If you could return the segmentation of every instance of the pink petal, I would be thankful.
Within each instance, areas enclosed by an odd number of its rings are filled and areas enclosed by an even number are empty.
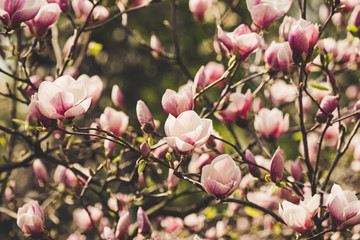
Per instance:
[[[69,110],[64,113],[64,115],[67,119],[68,118],[80,115],[86,112],[89,108],[91,104],[91,98],[88,98],[86,99],[78,105],[69,109]]]

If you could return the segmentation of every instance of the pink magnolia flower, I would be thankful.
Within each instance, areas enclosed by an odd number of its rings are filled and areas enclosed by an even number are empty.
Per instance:
[[[270,88],[270,95],[273,102],[278,105],[283,103],[287,103],[292,102],[294,101],[297,95],[297,90],[295,86],[291,84],[286,84],[284,81],[280,80],[272,84]]]
[[[85,209],[82,209],[78,208],[73,211],[73,218],[77,226],[83,229],[88,229],[88,230],[92,229],[92,224],[91,219],[92,219],[95,224],[98,223],[103,215],[103,211],[98,208],[93,206],[88,206],[88,210],[90,214],[90,217],[88,213]]]
[[[348,24],[348,26],[352,26],[359,27],[360,25],[360,5],[357,5],[354,9],[350,17]]]
[[[188,110],[192,110],[194,106],[193,95],[193,88],[192,84],[187,84],[179,88],[179,92],[177,94],[174,90],[167,89],[162,97],[162,106],[165,112],[174,116],[174,117],[178,117],[181,113]]]
[[[344,8],[343,9],[342,12],[343,10],[346,14],[346,12],[350,12],[353,8],[359,4],[360,4],[360,0],[340,0],[340,6]]]
[[[237,53],[239,54],[241,60],[244,60],[259,47],[260,43],[262,39],[257,33],[252,32],[247,25],[242,24],[236,28],[233,32],[224,32],[220,26],[218,26],[218,38],[222,47],[227,51],[229,55],[233,55]]]
[[[105,239],[106,240],[116,240],[116,238],[115,233],[111,230],[112,229],[106,226],[103,231],[103,235]]]
[[[206,78],[205,67],[203,66],[202,65],[196,74],[194,78],[194,92],[202,90],[205,87],[206,83]]]
[[[246,0],[247,7],[251,15],[253,22],[258,26],[262,28],[264,28],[268,27],[276,20],[280,18],[287,12],[288,12],[291,6],[292,2],[292,0],[279,0],[275,1],[271,0]]]
[[[230,104],[226,107],[227,108],[219,113],[216,113],[215,116],[221,121],[227,123],[235,123],[239,120],[242,120],[247,119],[249,114],[251,110],[252,98],[252,94],[250,89],[249,88],[245,94],[243,94],[236,92],[231,94],[229,100],[230,100]]]
[[[212,1],[208,0],[189,0],[189,8],[193,16],[196,20],[201,22],[204,20],[204,16],[207,9],[211,7],[212,3]]]
[[[224,199],[228,197],[239,187],[241,179],[241,173],[240,168],[236,165],[234,161],[230,156],[226,154],[222,154],[215,158],[210,165],[207,165],[202,168],[201,183],[205,191],[209,194],[215,197],[220,199]]]
[[[207,141],[211,134],[213,130],[212,125],[212,120],[208,119],[202,119],[198,116],[196,112],[190,110],[182,113],[176,118],[170,114],[167,119],[165,123],[164,129],[167,137],[164,138],[168,145],[176,151],[182,154],[188,154],[192,152],[194,148],[198,147],[202,145]]]
[[[83,83],[77,81],[71,77],[66,75],[57,79],[53,82],[45,81],[40,84],[38,91],[38,100],[34,99],[35,103],[37,104],[41,114],[48,118],[53,119],[62,119],[71,118],[84,113],[90,108],[91,98],[86,98],[86,89]]]
[[[19,28],[21,22],[27,21],[35,17],[39,10],[43,2],[38,0],[2,0],[0,3],[0,19],[3,23],[7,29],[15,29]]]
[[[37,75],[32,75],[34,76],[30,76],[29,78],[32,84],[37,88],[39,87],[41,82],[41,78]],[[27,96],[30,97],[35,93],[36,93],[37,90],[33,88],[33,87],[29,85],[26,89]]]
[[[150,38],[150,45],[153,50],[152,53],[154,57],[159,57],[159,53],[161,53],[163,51],[161,43],[157,36],[154,34],[152,34]]]
[[[165,228],[166,231],[175,235],[181,231],[182,231],[184,227],[184,223],[182,219],[178,217],[168,216],[161,220],[161,227]]]
[[[294,53],[299,57],[305,60],[310,56],[313,50],[313,49],[317,42],[319,37],[319,30],[317,25],[315,25],[311,22],[307,21],[303,19],[300,19],[293,23],[291,26],[288,37],[290,46]]]
[[[116,231],[115,236],[116,234],[117,239],[120,240],[126,239],[126,236],[128,232],[130,224],[130,216],[128,211],[123,215],[121,216],[117,224]]]
[[[145,212],[142,208],[143,207],[139,207],[138,211],[137,212],[137,216],[138,228],[138,232],[141,234],[146,236],[147,235],[151,234],[151,224],[148,218],[148,217]]]
[[[300,158],[299,158],[294,161],[292,161],[290,166],[291,170],[291,174],[296,181],[300,181],[303,175],[303,168],[301,164]]]
[[[117,111],[114,109],[110,107],[106,107],[103,114],[102,113],[99,120],[100,126],[101,128],[108,131],[113,133],[114,135],[118,136],[122,135],[125,131],[128,125],[129,118],[125,113],[121,111]]]
[[[275,152],[271,160],[270,167],[270,177],[273,182],[277,182],[281,181],[283,177],[284,167],[284,163],[285,159],[284,152],[278,147]]]
[[[70,234],[66,240],[86,240],[87,238],[86,236],[79,233],[80,232],[74,232],[76,233],[72,233],[71,236]]]
[[[248,166],[249,172],[252,176],[257,177],[261,176],[261,175],[260,171],[258,167],[254,165],[249,163]],[[248,161],[252,163],[257,164],[257,162],[254,155],[253,154],[248,148],[245,152],[245,156]]]
[[[264,55],[266,66],[269,68],[276,71],[281,70],[285,75],[294,71],[293,60],[292,55],[292,51],[288,42],[277,43],[273,42],[272,42],[265,52],[265,57]]]
[[[117,85],[113,85],[111,94],[111,98],[114,105],[118,108],[125,108],[125,103],[123,94],[119,86]]]
[[[169,171],[167,181],[167,185],[168,189],[169,189],[174,192],[177,188],[180,181],[180,180],[176,175],[175,177],[174,170],[170,168]]]
[[[320,195],[317,194],[311,197],[310,194],[306,194],[304,200],[299,203],[299,205],[296,205],[288,201],[283,201],[279,206],[279,214],[280,216],[288,226],[297,232],[304,233],[312,228],[313,224],[312,219],[318,210],[320,202]]]
[[[225,71],[225,69],[224,65],[216,62],[208,62],[205,67],[204,72],[205,70],[206,80],[206,84],[208,85],[222,77]]]
[[[48,171],[43,163],[40,159],[35,159],[33,163],[33,170],[36,177],[40,185],[42,185],[48,181],[49,179]]]
[[[63,12],[67,12],[69,9],[71,0],[47,0],[48,3],[54,3],[58,4],[60,8]]]
[[[45,4],[41,7],[36,16],[28,21],[25,22],[26,24],[29,28],[32,34],[38,37],[44,37],[51,26],[56,23],[60,15],[60,8],[58,4],[54,3],[49,3],[51,4]]]
[[[287,114],[283,118],[283,114],[279,109],[275,108],[272,109],[262,108],[259,112],[257,116],[255,117],[254,126],[255,130],[267,138],[273,137],[277,140],[282,134],[288,130],[289,126],[289,115]]]
[[[340,186],[335,183],[332,188],[330,193],[327,198],[327,207],[331,215],[332,221],[336,227],[340,227],[343,228],[355,225],[360,223],[360,202],[354,193],[348,190],[342,190]]]
[[[282,42],[288,41],[288,37],[292,24],[297,20],[294,18],[289,16],[285,16],[282,23],[281,24],[279,28],[279,37]]]
[[[136,107],[136,109],[137,117],[143,131],[147,133],[152,133],[155,127],[155,124],[151,113],[149,109],[145,103],[141,100],[138,100]]]
[[[38,93],[34,93],[31,98],[31,103],[30,101],[29,108],[30,112],[28,116],[29,123],[30,122],[37,124],[32,121],[36,121],[35,119],[39,120],[43,126],[43,127],[47,128],[51,126],[52,119],[49,118],[43,114],[42,113],[40,110],[40,105],[38,95]]]
[[[86,0],[72,0],[71,3],[72,3],[72,7],[74,11],[76,16],[82,20],[84,22],[85,22],[93,7],[93,5],[90,1]],[[91,16],[90,21],[91,22],[95,20],[99,20],[101,21],[109,17],[110,13],[108,9],[101,5],[97,5],[92,12]]]
[[[326,112],[325,114],[324,112],[319,109],[316,115],[316,120],[321,123],[322,123],[326,122],[327,118],[327,117],[326,113],[330,114],[336,109],[339,103],[337,97],[335,96],[328,95],[323,98],[320,104],[320,107]]]
[[[44,229],[44,217],[43,212],[39,205],[37,201],[31,201],[18,209],[17,218],[17,225],[20,227],[23,232],[32,236],[39,236],[43,233]]]
[[[86,98],[90,98],[91,96],[91,104],[92,106],[98,101],[101,96],[103,89],[103,82],[101,78],[97,75],[91,77],[87,76],[89,75],[83,74],[79,76],[77,80],[78,82],[83,83],[86,89]]]
[[[13,201],[15,198],[15,194],[16,182],[14,180],[10,180],[8,183],[7,187],[6,187],[4,192],[5,198],[8,202]]]

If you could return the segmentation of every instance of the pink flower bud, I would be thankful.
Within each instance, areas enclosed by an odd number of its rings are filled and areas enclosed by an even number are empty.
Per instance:
[[[228,197],[239,187],[241,179],[241,172],[239,167],[235,164],[233,159],[227,154],[222,154],[215,158],[210,165],[207,165],[202,168],[201,183],[204,189],[207,193],[212,195],[217,198],[224,199]]]
[[[89,109],[91,102],[91,98],[86,98],[86,89],[83,83],[77,81],[68,75],[66,75],[57,79],[53,82],[45,81],[40,84],[38,92],[38,106],[41,113],[48,118],[55,119],[62,119],[71,118],[84,113]]]
[[[326,113],[330,114],[336,109],[338,105],[338,101],[336,96],[331,96],[329,95],[324,97],[320,104],[320,107],[326,112],[325,114],[324,112],[319,109],[316,116],[316,120],[320,123],[322,123],[326,122],[327,118],[327,117]]]
[[[188,84],[180,88],[178,93],[172,90],[168,89],[167,89],[162,97],[162,106],[165,112],[174,116],[175,117],[179,116],[182,112],[189,110],[192,110],[194,106],[193,95],[193,86],[189,84]]]
[[[206,80],[206,85],[210,84],[215,81],[222,77],[225,71],[225,69],[224,65],[216,62],[208,62],[205,67],[204,72],[205,70]]]
[[[153,153],[153,156],[156,158],[160,159],[164,158],[166,154],[169,150],[169,145],[167,144],[165,144],[161,146],[156,148]]]
[[[105,239],[106,240],[116,240],[116,237],[114,233],[111,229],[112,228],[110,228],[106,226],[104,229],[103,234],[103,235]]]
[[[285,75],[294,71],[293,60],[292,55],[292,51],[288,42],[278,43],[272,42],[265,52],[265,57],[264,55],[266,66],[272,70],[276,71],[281,70]]]
[[[17,218],[17,224],[21,229],[23,232],[32,236],[39,236],[43,233],[44,229],[44,217],[43,212],[39,205],[37,201],[31,201],[18,209]]]
[[[202,22],[204,19],[204,15],[206,11],[210,6],[211,8],[212,1],[208,0],[189,0],[189,8],[194,18],[198,21]]]
[[[130,216],[128,211],[123,215],[121,216],[118,222],[116,229],[116,238],[119,240],[127,239],[126,238],[126,236],[128,232],[130,224]]]
[[[147,142],[143,142],[140,146],[140,150],[142,154],[142,156],[144,156],[146,158],[150,156],[151,150],[149,144]]]
[[[205,67],[203,66],[202,65],[196,74],[194,78],[194,85],[195,91],[199,91],[203,89],[205,89],[204,88],[206,84],[206,80]]]
[[[97,74],[91,77],[87,76],[89,75],[83,74],[79,76],[77,80],[78,82],[83,83],[86,89],[86,98],[90,98],[91,96],[91,105],[94,106],[95,104],[99,99],[102,93],[103,89],[103,82],[99,76]]]
[[[167,185],[168,189],[169,189],[174,192],[177,188],[180,181],[180,179],[176,176],[174,175],[174,171],[173,169],[169,169],[168,177],[167,181]]]
[[[198,116],[196,112],[190,110],[182,113],[176,118],[170,114],[167,119],[164,126],[165,132],[167,137],[164,138],[168,145],[176,151],[181,154],[188,154],[192,152],[195,148],[200,146],[206,143],[211,134],[213,130],[212,125],[212,120],[208,119],[202,119]]]
[[[282,23],[281,24],[279,28],[279,37],[282,42],[288,41],[288,37],[292,24],[297,20],[289,16],[285,16]]]
[[[278,147],[273,156],[271,160],[270,167],[270,177],[273,182],[277,182],[281,181],[283,177],[284,165],[285,158],[284,153],[280,148],[281,147]]]
[[[86,236],[79,233],[80,232],[77,232],[73,233],[70,235],[69,236],[66,240],[87,240],[87,237]]]
[[[159,53],[161,53],[163,51],[162,46],[160,41],[155,34],[152,34],[150,38],[150,46],[153,50],[152,52],[153,56],[157,58],[158,56],[159,58]]]
[[[43,5],[43,1],[33,0],[16,0],[18,1],[10,0],[2,0],[0,6],[0,19],[6,28],[10,30],[12,29],[16,29],[20,27],[20,23],[27,21],[35,17],[39,11],[41,6]]]
[[[34,86],[38,88],[41,82],[41,80],[39,76],[38,75],[34,75],[29,78],[31,82]],[[35,93],[36,93],[37,90],[32,88],[30,85],[26,88],[26,90],[27,96],[30,97]]]
[[[261,37],[257,33],[251,32],[248,26],[242,24],[236,28],[233,32],[224,32],[220,26],[218,26],[218,38],[221,45],[231,56],[238,53],[240,57],[240,60],[244,60],[259,47],[261,41]]]
[[[297,56],[298,57],[304,59],[302,60],[307,60],[307,59],[311,54],[318,40],[319,36],[319,31],[318,26],[310,22],[303,19],[300,19],[293,23],[289,32],[289,36],[288,37],[290,46],[293,51]]]
[[[350,17],[348,24],[348,26],[354,26],[358,28],[360,27],[360,5],[357,5],[354,9]]]
[[[259,112],[257,116],[255,117],[254,126],[255,130],[264,136],[264,137],[269,138],[273,137],[277,139],[285,132],[289,129],[289,115],[287,114],[283,118],[283,114],[279,109],[275,108],[272,109],[262,108]]]
[[[264,0],[246,0],[247,7],[250,13],[254,23],[258,26],[262,28],[266,28],[270,26],[274,21],[280,18],[287,12],[288,12],[291,6],[292,2],[292,0],[282,0],[278,1]]]
[[[33,163],[33,170],[36,177],[39,183],[39,185],[44,185],[47,181],[48,183],[49,175],[48,177],[48,172],[45,166],[41,160],[39,159],[35,159]]]
[[[141,100],[138,100],[136,107],[136,109],[137,117],[142,129],[145,133],[152,133],[154,129],[155,125],[152,115],[149,109],[145,103]]]
[[[117,85],[113,85],[112,91],[111,94],[111,98],[114,105],[118,108],[125,108],[125,103],[123,94],[119,86]]]
[[[128,125],[129,118],[124,112],[118,111],[110,107],[106,107],[103,114],[101,114],[99,121],[100,127],[104,130],[106,130],[113,133],[113,134],[117,136],[121,136],[125,131]]]
[[[15,199],[15,194],[16,182],[14,180],[10,180],[8,183],[7,187],[5,189],[4,196],[5,194],[5,199],[9,202]]]
[[[143,207],[139,207],[138,211],[137,212],[138,231],[141,234],[145,236],[150,235],[151,233],[151,224],[146,214],[142,208]]]
[[[254,176],[255,177],[260,177],[261,175],[261,173],[258,167],[251,164],[248,164],[248,167],[250,174]],[[248,148],[245,152],[245,156],[247,160],[255,164],[257,164],[256,160],[254,156],[250,150]]]
[[[41,7],[37,14],[34,18],[30,20],[25,22],[29,28],[32,34],[38,37],[44,37],[49,29],[50,29],[52,25],[56,23],[60,15],[60,8],[58,4],[54,3],[49,3],[51,4],[46,4]]]
[[[225,110],[221,111],[220,113],[216,113],[215,116],[221,121],[227,123],[236,123],[240,126],[245,125],[244,120],[248,119],[249,114],[251,110],[252,98],[252,94],[250,89],[248,89],[245,95],[238,92],[232,93],[229,98],[230,102],[230,103]]]
[[[291,162],[291,173],[294,178],[296,181],[300,181],[303,175],[303,170],[300,159],[299,157],[296,161]]]
[[[116,146],[115,142],[114,142],[110,140],[105,140],[104,143],[105,154],[108,156],[113,156],[114,151]],[[114,138],[110,138],[113,139],[114,141]]]

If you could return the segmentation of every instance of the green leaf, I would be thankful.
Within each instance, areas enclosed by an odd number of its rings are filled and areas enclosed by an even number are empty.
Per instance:
[[[149,146],[152,146],[153,144],[153,139],[151,135],[150,138],[149,136],[147,143],[148,141]]]
[[[326,87],[319,84],[313,83],[309,83],[310,86],[316,89],[321,90],[327,91],[330,90]]]
[[[25,121],[18,119],[12,119],[13,122],[20,126],[26,126],[27,123]]]
[[[138,170],[138,174],[140,174],[145,169],[146,165],[146,161],[143,159],[142,158],[139,162]]]
[[[258,216],[262,216],[263,214],[263,212],[254,208],[252,208],[248,206],[247,205],[244,209],[245,212],[248,216],[253,217]]]
[[[17,57],[15,56],[11,56],[6,58],[8,59],[6,60],[17,60]]]

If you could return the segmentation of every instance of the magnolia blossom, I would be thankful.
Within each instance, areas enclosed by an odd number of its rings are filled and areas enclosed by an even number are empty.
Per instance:
[[[91,220],[95,223],[98,223],[102,217],[104,215],[103,214],[102,210],[96,207],[92,206],[88,206],[88,211],[85,210],[86,209],[81,209],[79,208],[74,210],[73,212],[73,216],[74,220],[78,227],[89,230],[92,229],[92,224]],[[88,212],[90,213],[90,217],[88,213]]]
[[[188,110],[192,110],[194,106],[193,93],[193,87],[192,83],[188,83],[180,88],[178,93],[172,90],[168,89],[167,89],[162,97],[162,99],[161,103],[164,110],[167,114],[170,114],[176,117],[183,112]]]
[[[210,61],[212,62],[208,62],[205,67],[204,70],[206,77],[206,84],[210,84],[215,81],[222,77],[225,71],[225,69],[224,65],[216,62]]]
[[[257,116],[255,118],[254,126],[255,130],[267,138],[273,137],[277,140],[282,134],[288,130],[289,126],[289,116],[287,113],[284,117],[282,112],[279,109],[275,108],[271,109],[263,108],[261,108]]]
[[[242,24],[236,28],[233,32],[224,32],[220,26],[218,26],[218,38],[222,47],[227,51],[229,55],[233,55],[237,53],[239,54],[241,60],[245,59],[258,48],[262,39],[257,33],[252,32],[247,25]]]
[[[121,111],[117,111],[114,109],[110,107],[106,107],[103,114],[102,113],[99,120],[100,126],[101,128],[108,131],[113,133],[114,135],[118,136],[122,135],[125,131],[128,125],[129,118],[125,113]]]
[[[266,66],[272,70],[276,71],[280,70],[285,74],[292,73],[294,70],[292,54],[292,51],[288,42],[276,43],[273,41],[270,45],[265,52],[265,56],[264,57],[266,65]]]
[[[154,130],[155,126],[155,124],[151,113],[149,109],[145,103],[141,100],[138,100],[136,107],[136,109],[137,117],[143,131],[149,133],[150,133]]]
[[[320,202],[320,195],[317,194],[311,197],[310,194],[305,194],[304,201],[301,201],[298,206],[288,201],[283,201],[279,206],[279,215],[289,227],[296,231],[300,233],[304,233],[312,228],[313,224],[312,219],[318,210]]]
[[[360,5],[357,5],[354,9],[350,17],[348,24],[348,26],[352,26],[359,27],[360,25]]]
[[[327,118],[327,115],[325,114],[331,114],[337,107],[339,103],[337,97],[335,96],[328,95],[323,98],[320,104],[320,106],[322,109],[323,110],[319,109],[316,116],[316,120],[321,123],[322,123],[326,122]],[[325,113],[323,112],[324,110],[325,112]]]
[[[37,93],[34,93],[34,95],[32,95],[30,105],[29,103],[29,108],[30,114],[29,112],[28,118],[29,122],[33,123],[33,121],[37,121],[35,119],[39,120],[43,126],[43,127],[47,128],[51,126],[51,124],[52,120],[44,115],[40,110],[40,107],[38,95]]]
[[[281,24],[279,28],[279,37],[282,42],[288,41],[288,37],[292,24],[297,20],[294,18],[289,16],[285,16],[282,23]]]
[[[63,12],[67,12],[69,9],[71,0],[47,0],[48,3],[54,3],[58,4],[60,8]]]
[[[215,114],[216,117],[223,122],[228,123],[233,122],[231,123],[236,123],[238,120],[243,119],[247,119],[249,114],[251,110],[252,98],[252,94],[250,89],[248,89],[245,95],[238,92],[230,94],[230,104],[226,107],[227,108],[219,113]]]
[[[81,19],[84,23],[86,21],[93,7],[93,5],[90,1],[86,0],[72,0],[71,3],[72,3],[72,7],[77,17]],[[109,17],[110,13],[108,9],[105,6],[97,5],[92,12],[90,21],[99,20],[101,21]]]
[[[43,233],[44,229],[44,217],[43,212],[39,205],[37,201],[31,201],[18,209],[17,218],[17,225],[20,227],[23,232],[32,236],[39,236]]]
[[[276,20],[280,18],[287,12],[288,12],[291,6],[292,2],[292,0],[275,0],[277,1],[271,0],[246,0],[247,7],[251,15],[253,22],[258,26],[262,28],[265,28],[269,26]]]
[[[118,108],[125,108],[125,103],[123,94],[119,86],[117,85],[113,85],[111,94],[111,98],[114,105]]]
[[[103,82],[99,76],[97,74],[91,77],[87,76],[89,75],[83,74],[78,77],[77,81],[83,83],[86,89],[86,98],[91,97],[91,104],[94,105],[99,99],[102,93],[103,89]]]
[[[129,229],[130,223],[130,216],[128,211],[123,215],[121,216],[117,224],[116,230],[115,234],[117,239],[119,240],[126,239],[126,236]]]
[[[35,17],[39,11],[44,1],[34,0],[2,0],[0,3],[0,19],[3,23],[7,29],[14,29],[19,28],[21,22],[27,21]]]
[[[167,119],[164,126],[165,132],[167,137],[164,138],[168,145],[176,151],[182,154],[188,154],[192,152],[194,148],[198,147],[202,145],[207,141],[211,134],[213,130],[212,125],[212,120],[208,119],[202,119],[198,116],[196,112],[190,110],[182,113],[176,118],[170,114]]]
[[[38,106],[39,111],[46,117],[52,119],[62,119],[71,118],[84,113],[90,108],[91,98],[86,98],[86,89],[83,83],[77,81],[68,75],[66,75],[57,79],[53,82],[45,81],[40,84],[37,95],[38,99],[34,98],[32,100],[34,105]]]
[[[56,23],[60,15],[60,8],[58,4],[54,3],[46,4],[46,1],[44,0],[45,4],[41,7],[36,16],[28,21],[25,22],[26,24],[29,28],[32,34],[36,36],[41,37],[45,36],[48,30],[52,25]]]
[[[330,193],[327,198],[327,207],[331,215],[332,221],[336,227],[340,227],[343,228],[352,226],[360,223],[360,202],[356,196],[356,194],[348,190],[342,190],[340,186],[335,183],[332,188]]]
[[[211,7],[212,1],[210,0],[189,0],[189,8],[194,18],[198,21],[203,21],[206,10],[210,7]]]
[[[239,187],[241,179],[241,173],[240,168],[236,165],[234,161],[230,156],[226,154],[222,154],[215,158],[210,165],[207,165],[202,168],[201,183],[206,192],[210,194],[219,199],[224,199],[228,197]]]
[[[203,66],[202,65],[196,74],[194,78],[194,84],[193,88],[194,92],[201,90],[205,87],[206,83],[206,78],[205,67]]]
[[[35,159],[33,163],[33,170],[35,175],[38,180],[39,184],[42,185],[47,182],[49,178],[47,169],[46,168],[42,161],[39,159]]]
[[[272,100],[274,103],[279,104],[293,102],[295,99],[297,95],[297,90],[295,86],[290,84],[287,84],[283,81],[279,80],[272,84],[270,88],[270,96]]]
[[[148,217],[145,212],[142,208],[143,207],[139,207],[138,211],[137,212],[137,216],[138,228],[138,232],[142,234],[143,235],[147,235],[151,233],[151,224],[148,218]]]
[[[306,60],[312,52],[314,47],[318,40],[319,36],[319,30],[317,25],[315,25],[311,22],[307,21],[303,19],[300,19],[293,23],[291,26],[288,37],[290,46],[293,51],[298,57],[303,59]]]
[[[271,160],[270,165],[270,177],[273,182],[277,182],[282,180],[283,176],[284,168],[284,163],[285,159],[284,152],[278,147],[275,152]]]

